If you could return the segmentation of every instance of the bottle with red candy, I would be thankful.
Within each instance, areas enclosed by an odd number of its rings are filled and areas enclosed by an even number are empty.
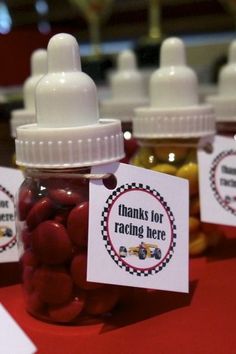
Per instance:
[[[98,110],[96,86],[89,76],[81,71],[79,48],[75,38],[67,34],[57,34],[48,43],[48,73],[40,81],[36,88],[36,113],[37,123],[17,127],[16,150],[17,165],[25,167],[25,180],[19,190],[17,201],[17,226],[20,246],[23,251],[21,258],[23,287],[27,311],[39,319],[52,322],[69,324],[84,323],[108,313],[115,307],[122,298],[122,287],[95,283],[86,281],[88,229],[89,207],[89,182],[91,166],[120,160],[124,156],[123,139],[120,121],[111,119],[98,119]]]
[[[122,129],[124,137],[125,158],[120,162],[128,163],[130,159],[137,151],[138,145],[133,135],[132,122],[135,108],[148,104],[148,98],[145,91],[144,79],[141,73],[137,69],[136,58],[134,52],[130,50],[124,50],[118,55],[117,64],[117,71],[111,74],[110,80],[112,97],[108,99],[105,99],[100,102],[101,115],[104,117],[120,119],[122,124]]]

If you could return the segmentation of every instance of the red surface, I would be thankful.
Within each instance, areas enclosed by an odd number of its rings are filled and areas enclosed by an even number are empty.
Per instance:
[[[218,249],[213,250],[207,256],[190,260],[190,294],[185,294],[160,291],[150,291],[144,295],[140,289],[133,302],[122,306],[104,323],[75,327],[54,325],[38,321],[25,312],[21,288],[19,285],[0,288],[0,300],[3,304],[38,347],[38,354],[132,354],[154,353],[173,354],[235,354],[236,350],[235,320],[236,314],[236,284],[235,280],[236,268],[236,239],[234,235],[235,229],[230,229],[229,236]]]

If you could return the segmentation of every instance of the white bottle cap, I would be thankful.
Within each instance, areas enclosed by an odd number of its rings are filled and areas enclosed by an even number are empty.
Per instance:
[[[16,131],[17,127],[25,124],[29,124],[35,122],[36,118],[35,117],[35,89],[37,84],[42,77],[42,76],[46,74],[47,70],[47,54],[46,50],[42,49],[37,49],[32,53],[31,58],[31,74],[29,78],[28,77],[23,86],[23,95],[24,109],[14,110],[11,115],[11,133],[12,137],[16,137]]]
[[[117,71],[111,75],[111,89],[112,97],[113,98],[101,101],[100,106],[101,114],[105,117],[119,118],[122,122],[131,122],[134,115],[134,109],[141,106],[148,104],[148,99],[145,93],[144,81],[141,73],[137,69],[136,58],[134,52],[130,50],[125,50],[118,55],[117,64]]]
[[[36,88],[36,108],[37,124],[33,124],[22,126],[17,129],[16,150],[16,161],[18,165],[39,168],[62,168],[86,166],[101,164],[118,160],[124,156],[123,145],[123,139],[120,122],[116,120],[98,120],[98,110],[96,86],[90,77],[81,71],[79,47],[75,38],[71,35],[62,33],[52,37],[48,45],[48,74],[41,79]]]
[[[228,63],[222,67],[219,74],[218,91],[218,95],[210,96],[206,97],[206,101],[212,104],[215,110],[216,114],[216,120],[220,122],[236,122],[236,40],[231,42],[229,47],[228,58]]]
[[[182,138],[199,137],[209,135],[215,133],[215,124],[214,111],[210,105],[200,105],[198,99],[198,84],[196,75],[193,70],[186,66],[186,56],[184,44],[182,40],[173,37],[165,40],[161,47],[160,68],[153,73],[150,80],[150,107],[137,108],[135,111],[135,117],[133,121],[133,126],[134,136],[140,138],[154,138],[158,137],[171,138]]]

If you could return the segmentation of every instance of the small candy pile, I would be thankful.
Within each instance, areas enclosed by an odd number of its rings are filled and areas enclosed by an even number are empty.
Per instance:
[[[89,181],[83,178],[75,179],[54,177],[50,178],[41,177],[37,178],[27,177],[20,189],[18,199],[18,223],[24,250],[21,260],[23,271],[23,285],[26,297],[27,310],[37,317],[49,321],[64,323],[69,323],[88,318],[88,315],[97,316],[111,311],[116,305],[120,298],[121,292],[120,287],[89,282],[86,279],[89,200]]]

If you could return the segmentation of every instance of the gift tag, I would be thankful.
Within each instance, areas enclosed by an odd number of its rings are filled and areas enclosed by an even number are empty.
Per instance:
[[[5,354],[32,354],[36,352],[36,347],[14,320],[2,305],[0,303],[0,353]]]
[[[96,175],[107,173],[112,175],[106,179],[97,179],[90,181],[89,239],[87,279],[90,281],[146,288],[188,292],[188,230],[189,202],[188,181],[184,179],[125,164],[114,163],[109,165],[93,167],[91,173]]]
[[[15,262],[19,259],[16,241],[15,213],[14,203],[14,199],[18,189],[20,185],[23,181],[23,175],[21,171],[15,169],[0,167],[0,263],[7,262]]]
[[[221,136],[216,136],[212,142],[212,152],[208,152],[201,148],[198,149],[199,174],[200,190],[201,221],[227,225],[236,226],[236,142],[234,139]],[[203,146],[205,142],[201,142],[201,146]]]

